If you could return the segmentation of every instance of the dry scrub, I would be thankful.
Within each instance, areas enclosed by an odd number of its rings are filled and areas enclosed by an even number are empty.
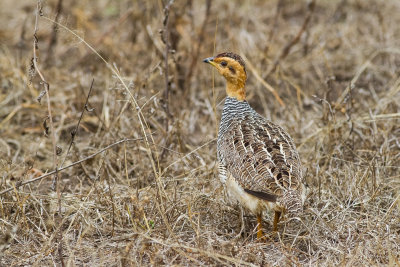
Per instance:
[[[204,265],[219,266],[243,265],[400,266],[400,74],[400,4],[398,0],[376,1],[317,1],[314,7],[305,1],[284,0],[266,1],[68,1],[50,0],[43,2],[42,16],[38,16],[37,45],[37,68],[33,67],[36,2],[3,0],[0,4],[0,203],[0,266],[48,265],[89,266]],[[224,81],[200,60],[222,51],[234,51],[246,57],[248,69],[248,100],[258,112],[282,125],[294,137],[302,160],[309,192],[301,222],[281,222],[279,235],[258,243],[255,235],[256,219],[245,213],[245,232],[240,236],[240,208],[225,195],[217,177],[215,140],[224,96]],[[49,95],[42,94],[44,87],[38,69],[49,84]],[[53,174],[29,183],[56,168],[67,167]],[[265,218],[266,233],[272,230],[268,213]],[[78,131],[71,141],[81,115]],[[95,82],[89,96],[92,78]]]

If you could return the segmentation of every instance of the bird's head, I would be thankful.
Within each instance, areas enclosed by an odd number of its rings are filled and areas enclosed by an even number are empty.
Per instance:
[[[215,67],[221,75],[225,78],[227,82],[227,86],[226,90],[229,97],[233,97],[241,101],[245,100],[245,85],[247,77],[244,60],[238,55],[230,52],[226,52],[217,55],[217,56],[204,59],[203,62],[208,63]]]

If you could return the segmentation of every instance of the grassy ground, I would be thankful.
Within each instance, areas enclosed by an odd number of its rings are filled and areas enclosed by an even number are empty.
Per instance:
[[[378,1],[318,1],[314,7],[305,1],[175,1],[164,13],[165,1],[63,1],[60,15],[56,18],[58,0],[43,1],[43,16],[38,18],[38,72],[32,65],[36,2],[3,0],[0,4],[0,192],[0,266],[48,265],[89,266],[204,265],[248,265],[395,266],[400,264],[400,35],[400,2],[396,0]],[[301,223],[281,222],[279,235],[258,243],[255,234],[256,221],[253,215],[245,214],[245,232],[240,235],[240,209],[224,193],[217,177],[216,160],[216,135],[224,96],[224,81],[201,59],[225,51],[237,52],[246,58],[248,77],[248,101],[260,113],[283,126],[294,138],[300,154],[309,191]],[[58,183],[54,184],[51,176],[19,186],[60,166],[68,166],[86,157],[90,158],[58,172]],[[48,82],[52,123],[48,117],[49,112],[47,95],[36,101],[44,88],[40,75]],[[271,232],[271,216],[267,213],[264,224],[266,233]],[[70,137],[84,110],[73,144]],[[90,157],[109,145],[125,138],[129,139]],[[86,111],[84,107],[93,78],[94,82]],[[60,24],[55,34],[52,21],[56,19]]]

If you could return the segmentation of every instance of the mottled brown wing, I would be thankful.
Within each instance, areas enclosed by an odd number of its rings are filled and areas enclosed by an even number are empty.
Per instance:
[[[260,116],[254,116],[248,115],[239,120],[233,120],[224,135],[221,142],[221,155],[225,160],[225,165],[227,169],[243,188],[249,193],[259,197],[264,198],[258,193],[265,193],[265,199],[272,195],[278,196],[282,195],[284,189],[296,189],[300,185],[301,175],[299,157],[295,147],[289,135],[280,127],[265,119]]]

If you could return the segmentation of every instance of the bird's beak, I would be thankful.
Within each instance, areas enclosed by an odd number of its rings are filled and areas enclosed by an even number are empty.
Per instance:
[[[203,60],[204,63],[208,63],[214,66],[216,65],[214,61],[213,62],[214,58],[215,57],[209,57]]]

